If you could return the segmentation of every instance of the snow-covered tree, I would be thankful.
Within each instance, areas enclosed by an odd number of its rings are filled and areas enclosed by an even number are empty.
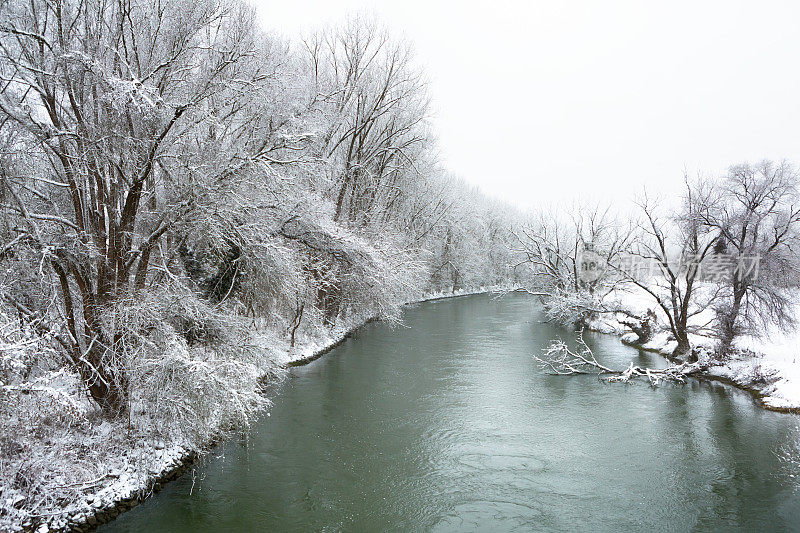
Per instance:
[[[798,264],[796,246],[800,237],[800,198],[797,187],[798,177],[796,170],[786,162],[776,163],[765,160],[756,165],[744,164],[732,166],[721,179],[713,183],[714,191],[699,206],[697,213],[701,222],[719,234],[715,251],[729,260],[729,267],[719,281],[723,290],[715,307],[717,316],[716,331],[719,341],[718,351],[723,356],[727,354],[735,337],[743,333],[757,334],[764,331],[767,325],[773,323],[785,330],[795,325],[795,319],[791,306],[790,290],[797,287]]]

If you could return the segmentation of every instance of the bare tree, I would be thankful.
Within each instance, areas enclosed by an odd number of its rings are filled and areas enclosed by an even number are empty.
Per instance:
[[[336,183],[334,219],[364,225],[374,219],[380,220],[398,192],[398,182],[407,172],[416,172],[417,150],[428,137],[423,122],[427,112],[427,98],[425,84],[420,72],[413,68],[411,50],[405,43],[392,40],[377,23],[361,18],[352,18],[343,26],[318,34],[305,42],[317,93],[316,100],[331,113],[333,119],[326,135],[326,156],[335,156],[342,165]]]
[[[211,156],[224,138],[243,128],[242,116],[248,99],[240,97],[267,76],[251,60],[258,44],[250,12],[234,3],[210,1],[164,3],[153,1],[34,0],[30,2],[3,2],[0,29],[0,125],[16,135],[13,145],[5,145],[7,157],[2,167],[3,213],[15,220],[16,242],[34,248],[56,276],[67,334],[57,337],[94,398],[108,413],[125,410],[127,379],[121,367],[113,363],[116,338],[101,326],[106,308],[146,280],[152,252],[172,226],[191,210],[198,199],[189,183],[216,175],[226,163],[211,165],[191,155]]]
[[[606,265],[618,263],[620,255],[630,245],[631,231],[611,216],[609,209],[591,208],[578,206],[566,217],[560,217],[552,213],[541,213],[535,222],[515,232],[517,252],[522,256],[516,267],[527,267],[532,277],[530,291],[541,293],[549,318],[565,324],[583,324],[589,318],[599,313],[615,311],[606,305],[605,298],[625,280]],[[597,275],[585,276],[581,259],[587,252],[598,258]]]
[[[795,322],[788,290],[796,285],[798,270],[796,250],[800,225],[800,205],[797,187],[798,176],[794,168],[785,162],[777,164],[765,160],[756,165],[742,164],[731,167],[717,187],[717,192],[696,209],[700,221],[719,235],[715,251],[727,255],[732,263],[722,277],[722,297],[715,308],[717,316],[718,353],[723,356],[727,355],[735,337],[743,333],[759,333],[771,322],[784,329],[791,327]]]
[[[717,292],[707,295],[699,294],[698,288],[701,272],[700,265],[712,253],[718,234],[700,221],[698,211],[702,204],[696,197],[697,191],[691,187],[687,178],[682,209],[675,215],[667,217],[661,215],[652,201],[646,198],[639,204],[643,217],[640,233],[630,247],[632,265],[617,265],[615,270],[651,296],[663,313],[677,345],[673,353],[675,357],[687,357],[691,361],[696,360],[690,346],[689,335],[693,328],[690,321],[716,300]]]

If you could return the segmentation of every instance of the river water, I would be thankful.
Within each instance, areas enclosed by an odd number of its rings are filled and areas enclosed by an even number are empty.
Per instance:
[[[594,376],[553,376],[545,374],[530,357],[557,337],[571,339],[575,333],[543,323],[535,301],[527,295],[515,293],[499,297],[480,295],[425,303],[406,309],[401,327],[372,323],[323,358],[295,370],[276,390],[272,411],[250,433],[248,440],[219,447],[204,464],[108,525],[101,531],[575,531],[800,530],[800,430],[797,416],[763,411],[748,394],[721,384],[696,382],[652,388],[646,383],[606,384]],[[609,366],[661,365],[660,357],[624,346],[614,336],[586,335],[599,360]]]

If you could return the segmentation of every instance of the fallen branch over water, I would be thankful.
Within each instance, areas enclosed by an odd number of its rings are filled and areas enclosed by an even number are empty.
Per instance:
[[[631,363],[625,370],[616,370],[608,367],[598,362],[593,352],[586,343],[581,329],[578,338],[579,349],[573,351],[563,340],[554,340],[545,351],[543,357],[533,356],[540,364],[542,368],[552,374],[558,375],[597,374],[603,376],[607,382],[626,382],[639,377],[646,377],[652,386],[659,385],[662,381],[685,382],[687,376],[698,373],[703,369],[696,363],[684,363],[677,365],[671,365],[662,369],[642,368]]]

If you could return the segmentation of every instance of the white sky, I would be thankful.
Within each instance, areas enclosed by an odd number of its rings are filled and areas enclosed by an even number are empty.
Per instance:
[[[523,207],[578,198],[604,202],[620,197],[631,198],[646,188],[669,194],[678,190],[683,171],[717,174],[733,163],[764,158],[800,160],[800,1],[628,1],[610,0],[443,3],[415,0],[380,2],[365,0],[250,0],[257,6],[265,27],[292,38],[327,23],[341,22],[347,14],[367,11],[411,42],[430,80],[434,122],[445,166],[490,194]]]

